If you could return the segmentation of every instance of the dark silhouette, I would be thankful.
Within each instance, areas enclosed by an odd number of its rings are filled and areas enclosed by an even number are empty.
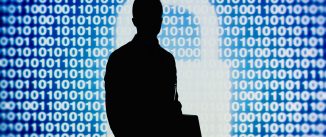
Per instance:
[[[133,7],[133,23],[137,29],[137,33],[131,42],[128,43],[115,51],[110,55],[107,65],[105,79],[106,99],[106,103],[108,118],[111,130],[116,137],[135,137],[133,136],[149,137],[166,136],[164,137],[179,136],[177,130],[179,125],[178,122],[182,119],[181,104],[178,100],[178,97],[175,89],[177,81],[175,60],[172,54],[163,49],[158,42],[157,36],[160,30],[162,21],[162,6],[160,0],[135,0]]]

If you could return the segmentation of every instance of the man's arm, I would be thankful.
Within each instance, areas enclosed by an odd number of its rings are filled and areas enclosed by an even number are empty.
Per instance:
[[[107,63],[105,77],[104,76],[105,85],[105,89],[106,93],[105,102],[106,109],[108,121],[110,126],[110,128],[113,134],[117,134],[115,133],[119,131],[118,130],[117,128],[118,122],[114,119],[112,117],[112,90],[113,92],[115,87],[113,83],[116,79],[115,75],[117,75],[115,71],[116,67],[115,65],[116,65],[114,57],[115,56],[114,53],[112,53],[109,58]]]
[[[110,87],[110,88],[112,87],[108,85],[113,85],[111,84],[112,80],[112,75],[114,75],[114,73],[112,73],[114,68],[115,67],[111,67],[114,66],[113,58],[113,54],[111,54],[108,60],[106,67],[106,71],[104,79],[105,84],[106,98],[106,107],[108,107],[108,102],[109,92],[110,92],[112,91],[108,88]]]
[[[171,53],[172,58],[171,61],[172,59],[173,77],[173,84],[174,82],[173,90],[175,94],[174,95],[174,102],[173,104],[175,113],[180,116],[181,114],[182,116],[182,109],[181,111],[182,105],[178,99],[177,84],[177,72],[175,60],[172,54]]]

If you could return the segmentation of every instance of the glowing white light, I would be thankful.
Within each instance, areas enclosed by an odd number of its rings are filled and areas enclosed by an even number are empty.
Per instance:
[[[230,93],[229,69],[223,62],[218,61],[218,54],[217,50],[218,44],[217,40],[218,36],[217,29],[217,19],[212,5],[206,0],[161,0],[163,5],[182,6],[189,10],[194,15],[199,17],[201,32],[201,62],[185,62],[177,61],[178,91],[180,100],[183,106],[182,110],[184,114],[193,114],[199,116],[200,124],[203,137],[227,137],[231,128],[229,123],[231,118],[229,107]],[[132,23],[132,5],[135,0],[128,0],[123,7],[121,12],[118,17],[117,21],[116,30],[117,34],[116,38],[117,46],[121,46],[130,41],[136,33],[136,30]]]

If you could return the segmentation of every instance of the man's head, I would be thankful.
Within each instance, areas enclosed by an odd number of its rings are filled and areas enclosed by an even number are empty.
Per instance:
[[[133,22],[137,29],[137,32],[138,34],[152,37],[154,36],[156,37],[160,30],[162,22],[162,18],[163,8],[161,3],[160,0],[135,0],[134,4],[133,5]]]

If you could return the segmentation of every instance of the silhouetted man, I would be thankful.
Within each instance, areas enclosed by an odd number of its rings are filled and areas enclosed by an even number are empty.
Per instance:
[[[132,21],[137,29],[137,33],[132,41],[118,49],[110,55],[107,66],[105,78],[106,102],[108,118],[111,129],[116,137],[153,137],[162,136],[171,137],[175,129],[176,118],[182,114],[181,109],[181,105],[178,100],[175,92],[176,80],[176,70],[175,61],[173,55],[168,52],[161,47],[158,42],[157,36],[160,30],[162,22],[162,3],[158,0],[135,0],[133,7],[133,17]]]

